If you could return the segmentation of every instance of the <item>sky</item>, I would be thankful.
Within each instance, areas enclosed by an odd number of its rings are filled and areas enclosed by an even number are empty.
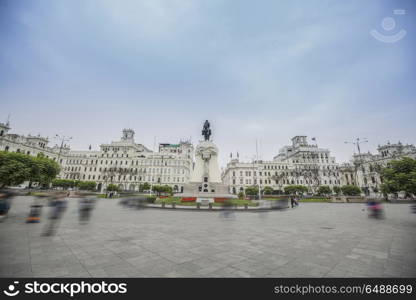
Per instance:
[[[203,122],[207,119],[211,122],[213,140],[220,149],[220,164],[224,167],[232,153],[239,152],[240,160],[251,161],[256,153],[256,139],[261,160],[271,160],[282,146],[290,144],[292,136],[305,135],[315,137],[319,146],[330,149],[338,162],[348,161],[354,152],[354,145],[343,143],[359,137],[369,139],[362,147],[362,151],[376,152],[377,145],[391,142],[416,143],[415,59],[416,45],[416,1],[292,1],[159,0],[83,1],[44,0],[40,1],[0,0],[0,121],[5,122],[10,114],[12,133],[72,136],[71,148],[75,150],[99,149],[100,144],[120,139],[122,127],[134,128],[136,141],[152,149],[154,141],[175,143],[182,139],[191,139],[195,145],[200,139]],[[370,34],[375,29],[383,38],[394,37],[405,29],[406,35],[394,43],[386,43]],[[402,9],[402,14],[395,14],[394,9]],[[58,142],[51,138],[51,145]]]

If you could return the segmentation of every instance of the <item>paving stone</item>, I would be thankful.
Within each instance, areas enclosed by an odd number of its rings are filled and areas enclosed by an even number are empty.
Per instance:
[[[414,216],[408,212],[408,205],[385,204],[386,220],[368,219],[360,204],[301,203],[301,207],[291,210],[270,212],[260,215],[256,213],[238,212],[231,218],[223,218],[219,212],[201,212],[149,209],[137,211],[120,207],[116,199],[100,199],[89,224],[80,225],[77,218],[77,201],[69,200],[69,208],[58,225],[56,235],[48,237],[41,236],[47,221],[44,217],[40,224],[26,224],[24,220],[28,212],[32,197],[18,197],[13,200],[9,218],[5,219],[0,225],[0,277],[7,277],[217,277],[387,277],[416,277],[416,237],[413,233],[416,223]]]

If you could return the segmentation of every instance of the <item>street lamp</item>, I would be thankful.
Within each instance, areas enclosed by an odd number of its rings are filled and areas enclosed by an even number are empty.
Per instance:
[[[61,141],[61,145],[60,146],[57,160],[59,164],[59,161],[62,151],[64,144],[64,142],[68,142],[68,141],[72,140],[72,137],[69,137],[61,136],[57,134],[56,133],[55,138]]]

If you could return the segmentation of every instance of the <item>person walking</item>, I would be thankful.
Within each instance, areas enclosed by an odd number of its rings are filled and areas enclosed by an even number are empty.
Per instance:
[[[291,207],[292,208],[294,208],[295,204],[295,199],[293,195],[291,197],[290,195]]]
[[[51,206],[49,218],[49,221],[45,228],[43,235],[46,236],[50,236],[54,234],[59,224],[61,218],[66,209],[67,205],[65,197],[67,196],[67,193],[62,193],[62,192],[53,195],[51,201],[50,200],[49,206]]]
[[[96,199],[91,195],[82,195],[79,201],[79,220],[80,224],[84,224],[88,223],[95,205],[95,201]]]
[[[0,192],[0,221],[1,221],[7,217],[10,208],[11,200],[11,199],[14,195],[11,191],[5,190],[1,191]]]

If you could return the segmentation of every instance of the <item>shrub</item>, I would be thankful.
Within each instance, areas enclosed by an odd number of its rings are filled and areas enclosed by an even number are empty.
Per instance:
[[[81,190],[86,190],[90,191],[95,190],[96,186],[96,182],[92,181],[81,181],[77,183],[77,187]]]
[[[153,203],[151,204],[155,203],[156,199],[156,197],[154,196],[150,196],[146,198],[146,201],[149,203]]]
[[[273,194],[273,189],[271,187],[267,186],[262,190],[262,191],[264,195],[269,195]]]
[[[333,192],[337,195],[339,195],[341,192],[341,187],[337,186],[334,186],[333,188]]]
[[[258,187],[253,186],[251,187],[247,187],[245,191],[246,195],[250,196],[254,196],[258,195],[259,192]]]
[[[345,185],[341,187],[341,192],[342,190],[343,195],[350,196],[359,196],[361,193],[361,189],[359,187],[352,185]]]
[[[115,184],[110,184],[108,185],[106,190],[109,192],[114,191],[118,191],[119,189],[117,185]]]
[[[64,189],[73,188],[75,185],[76,184],[74,180],[62,179],[54,179],[52,182],[52,186],[55,187],[62,187]]]
[[[331,188],[329,186],[323,185],[325,186],[319,186],[318,191],[317,189],[317,194],[320,195],[327,195],[331,194]]]
[[[299,194],[301,195],[309,190],[308,189],[306,186],[298,185],[290,185],[285,187],[284,186],[284,190],[286,194]]]

